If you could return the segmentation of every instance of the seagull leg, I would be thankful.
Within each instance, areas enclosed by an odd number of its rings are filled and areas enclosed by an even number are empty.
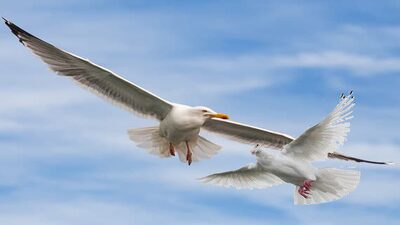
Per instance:
[[[305,180],[303,184],[304,187],[306,191],[310,191],[312,186],[312,182],[314,181],[311,180]]]
[[[184,142],[186,143],[187,151],[186,159],[188,163],[188,165],[191,165],[192,161],[192,153],[190,149],[190,147],[188,141]]]
[[[299,189],[298,192],[301,196],[302,196],[307,199],[308,197],[309,199],[310,191],[312,186],[312,182],[314,181],[311,180],[305,180],[302,186],[301,185]]]
[[[175,156],[175,149],[172,143],[170,143],[169,146],[170,155],[173,156]]]

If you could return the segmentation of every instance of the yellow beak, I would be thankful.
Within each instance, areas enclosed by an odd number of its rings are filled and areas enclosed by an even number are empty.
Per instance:
[[[210,117],[218,118],[223,119],[229,119],[229,116],[226,114],[221,113],[217,113],[215,114],[210,114]]]

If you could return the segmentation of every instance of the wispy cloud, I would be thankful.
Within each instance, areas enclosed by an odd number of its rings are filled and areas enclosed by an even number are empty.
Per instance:
[[[240,56],[232,58],[209,58],[197,59],[190,62],[191,65],[198,68],[208,68],[223,73],[227,71],[234,71],[237,75],[238,71],[244,74],[250,74],[271,73],[271,71],[278,71],[282,73],[286,70],[306,68],[317,70],[321,69],[346,70],[352,74],[357,75],[384,75],[386,74],[400,71],[400,58],[396,57],[377,57],[366,54],[361,54],[333,51],[323,52],[316,52],[296,53],[288,55],[275,55],[271,56],[261,55],[252,55]]]
[[[292,57],[277,57],[272,59],[272,64],[277,66],[284,67],[314,68],[315,69],[321,68],[332,69],[343,69],[348,70],[353,73],[357,75],[386,74],[386,73],[399,72],[400,70],[400,58],[396,57],[373,57],[366,55],[355,54],[339,52],[323,52],[321,53],[304,53],[298,54]]]

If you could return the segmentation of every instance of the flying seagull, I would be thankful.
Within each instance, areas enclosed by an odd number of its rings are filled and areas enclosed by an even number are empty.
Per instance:
[[[80,57],[60,49],[40,39],[25,31],[11,22],[3,18],[5,23],[18,38],[21,43],[30,49],[38,56],[55,72],[60,75],[69,77],[79,85],[137,115],[155,119],[161,122],[159,126],[135,129],[130,129],[128,132],[130,139],[137,143],[139,147],[145,148],[151,153],[163,157],[174,156],[177,151],[181,161],[190,164],[194,161],[209,158],[218,152],[219,146],[199,136],[200,128],[213,132],[246,144],[260,144],[264,146],[280,150],[295,139],[291,136],[231,121],[226,114],[218,113],[206,107],[193,107],[169,102],[134,84],[109,70]],[[385,164],[384,162],[373,162],[348,156],[335,152],[330,152],[327,157],[341,160]]]
[[[317,204],[336,200],[341,198],[354,190],[358,185],[360,178],[360,172],[353,170],[344,170],[333,168],[315,168],[311,163],[316,160],[326,159],[327,154],[330,150],[334,150],[343,145],[350,130],[350,125],[349,121],[352,117],[352,109],[355,105],[353,95],[343,96],[341,101],[331,113],[322,121],[302,134],[302,135],[284,147],[282,151],[278,154],[273,154],[263,150],[258,145],[250,152],[256,156],[257,163],[251,164],[237,170],[214,174],[200,179],[205,182],[227,187],[233,186],[239,189],[244,188],[264,188],[279,184],[288,183],[295,185],[294,200],[294,204]]]
[[[290,136],[226,120],[228,116],[203,106],[193,107],[169,102],[136,85],[107,69],[93,63],[88,60],[62,50],[40,39],[25,31],[11,22],[3,18],[5,23],[18,38],[20,42],[31,50],[55,72],[60,75],[69,77],[79,85],[112,102],[136,114],[156,119],[160,122],[158,126],[135,129],[130,129],[128,132],[130,139],[137,143],[139,147],[145,148],[151,153],[163,157],[174,156],[177,151],[181,161],[190,164],[194,161],[209,158],[218,152],[221,147],[198,135],[201,128],[203,128],[238,139],[244,142],[253,144],[258,143],[274,148],[280,148],[292,140]]]

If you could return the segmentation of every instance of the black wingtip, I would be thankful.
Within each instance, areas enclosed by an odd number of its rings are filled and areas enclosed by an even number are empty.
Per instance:
[[[17,36],[17,37],[22,44],[25,45],[24,43],[23,36],[28,37],[34,37],[33,35],[27,32],[16,25],[10,21],[2,17],[5,22],[5,23],[9,28],[14,35]]]
[[[14,28],[15,26],[12,22],[8,20],[3,17],[1,18],[3,19],[5,24],[9,27],[11,31],[15,34],[14,32]]]
[[[5,24],[8,26],[10,25],[10,21],[6,19],[3,17],[1,18],[3,19]]]

